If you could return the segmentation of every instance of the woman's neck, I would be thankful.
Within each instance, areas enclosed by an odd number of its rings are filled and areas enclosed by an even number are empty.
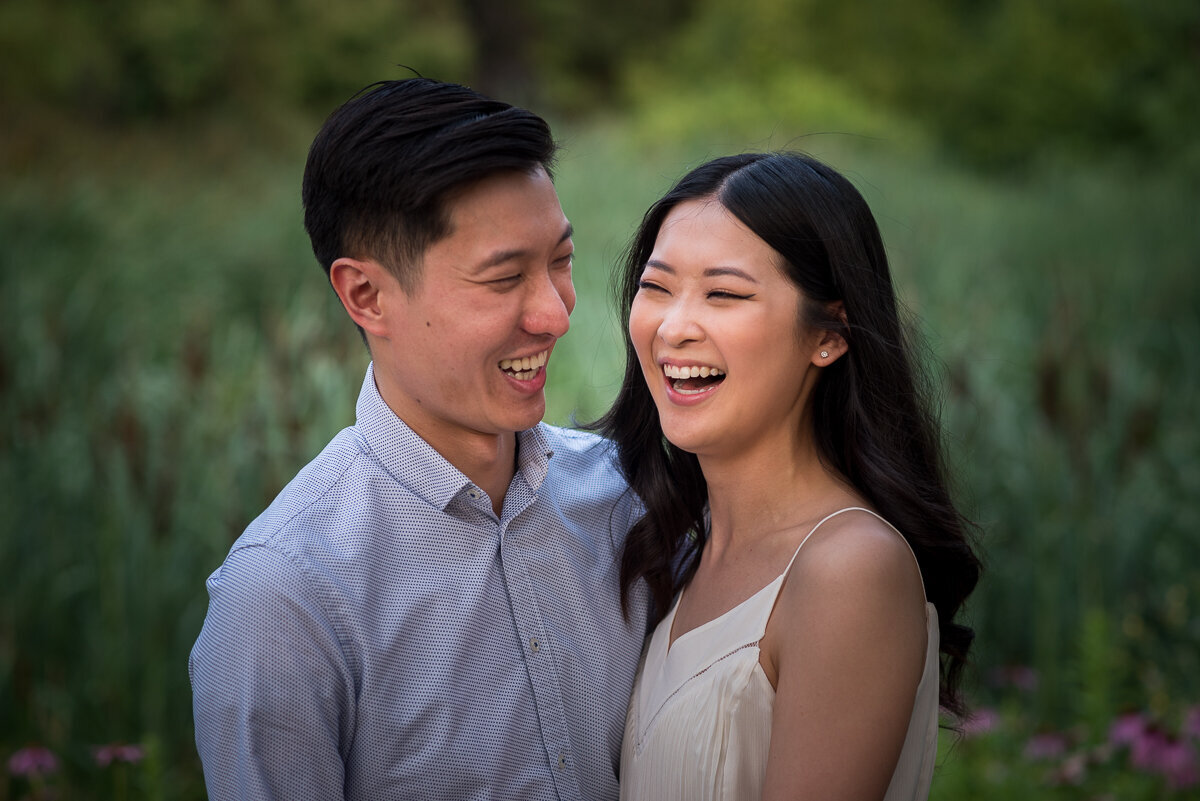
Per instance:
[[[757,542],[809,520],[832,505],[853,501],[856,494],[846,482],[822,463],[815,442],[811,436],[803,436],[791,441],[782,438],[754,449],[726,457],[700,457],[700,464],[707,484],[711,524],[709,545],[715,557],[725,550],[753,547]]]

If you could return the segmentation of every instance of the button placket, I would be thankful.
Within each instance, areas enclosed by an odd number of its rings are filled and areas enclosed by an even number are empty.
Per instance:
[[[553,659],[549,659],[549,644],[538,613],[539,604],[534,582],[528,570],[527,557],[523,552],[529,538],[529,532],[506,531],[519,513],[501,522],[501,560],[508,584],[516,624],[525,644],[525,658],[533,685],[534,699],[543,728],[542,734],[547,757],[561,798],[580,799],[578,780],[569,757],[570,744],[560,686]]]

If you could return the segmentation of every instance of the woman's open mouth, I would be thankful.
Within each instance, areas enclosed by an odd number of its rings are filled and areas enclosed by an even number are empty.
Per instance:
[[[696,395],[710,391],[720,384],[725,378],[724,371],[715,367],[694,365],[688,366],[681,366],[663,363],[662,367],[664,376],[669,380],[673,389],[682,395]]]

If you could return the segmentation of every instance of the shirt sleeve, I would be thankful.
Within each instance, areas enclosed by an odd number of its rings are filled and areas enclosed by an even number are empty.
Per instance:
[[[353,731],[354,681],[336,631],[325,613],[313,583],[289,557],[262,545],[236,549],[206,583],[211,598],[204,625],[189,659],[196,741],[210,799],[342,799],[349,734]]]

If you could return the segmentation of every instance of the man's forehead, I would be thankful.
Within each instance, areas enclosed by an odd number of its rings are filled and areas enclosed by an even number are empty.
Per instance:
[[[541,253],[544,249],[557,247],[573,236],[573,228],[562,209],[556,192],[545,171],[540,169],[533,172],[508,172],[494,175],[471,185],[451,199],[446,208],[447,234],[434,244],[434,248],[452,249],[464,255],[468,254],[475,265],[483,267],[502,261],[524,252]]]
[[[536,194],[545,198],[553,197],[554,204],[558,203],[557,189],[546,171],[540,164],[528,169],[507,169],[491,172],[460,184],[450,189],[443,195],[442,205],[447,217],[451,218],[464,214],[490,197],[497,195],[505,195],[511,204],[524,190],[537,189]]]

